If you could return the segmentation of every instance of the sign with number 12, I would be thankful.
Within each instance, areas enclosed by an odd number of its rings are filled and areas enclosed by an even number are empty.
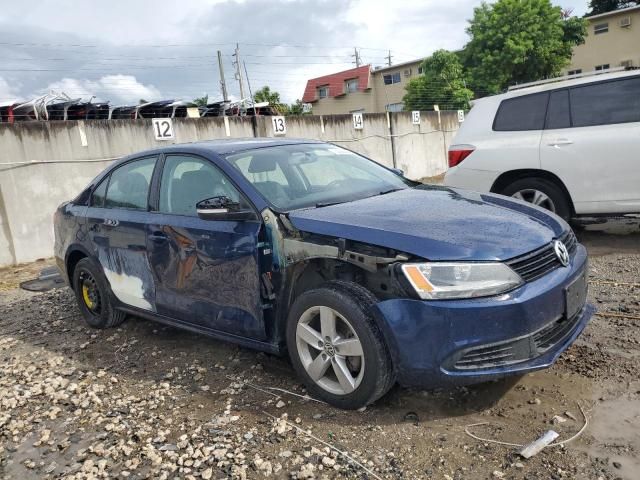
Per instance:
[[[155,139],[161,141],[174,139],[174,132],[171,118],[152,118],[152,123],[154,134]]]

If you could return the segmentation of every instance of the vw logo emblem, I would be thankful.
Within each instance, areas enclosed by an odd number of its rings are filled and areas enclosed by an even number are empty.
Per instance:
[[[569,264],[570,258],[569,253],[565,245],[561,241],[557,240],[554,243],[554,250],[557,257],[561,264],[566,268]]]
[[[335,356],[335,348],[332,344],[331,342],[327,341],[324,344],[324,350],[326,354],[330,357],[331,357]]]

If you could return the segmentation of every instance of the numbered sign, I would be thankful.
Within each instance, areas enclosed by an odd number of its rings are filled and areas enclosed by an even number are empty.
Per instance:
[[[459,110],[457,111],[458,119],[459,123],[465,122],[464,121],[465,117],[464,110]]]
[[[420,116],[420,111],[412,111],[412,124],[416,125],[420,125],[421,121]]]
[[[161,141],[174,139],[174,132],[172,123],[172,119],[168,118],[155,118],[151,120],[154,133],[155,139]]]
[[[359,130],[363,129],[363,114],[361,113],[354,113],[353,116],[353,128]]]
[[[273,130],[274,135],[285,135],[286,133],[286,122],[285,117],[281,116],[272,116],[271,119]]]
[[[434,110],[434,111],[438,112],[440,111],[439,106],[440,105],[435,105],[433,106]]]

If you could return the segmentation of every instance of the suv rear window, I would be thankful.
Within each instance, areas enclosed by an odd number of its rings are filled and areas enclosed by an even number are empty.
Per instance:
[[[500,105],[494,121],[493,131],[515,131],[542,130],[544,125],[548,98],[548,92],[529,95],[503,100]]]
[[[579,127],[632,122],[640,122],[640,77],[625,79],[570,88],[572,121],[572,127]]]

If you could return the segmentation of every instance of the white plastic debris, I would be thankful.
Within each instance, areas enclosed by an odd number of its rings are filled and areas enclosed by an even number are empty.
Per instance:
[[[527,459],[534,456],[541,451],[547,446],[552,443],[555,439],[559,437],[558,433],[552,430],[549,430],[536,440],[526,445],[521,449],[519,453],[523,458]]]

